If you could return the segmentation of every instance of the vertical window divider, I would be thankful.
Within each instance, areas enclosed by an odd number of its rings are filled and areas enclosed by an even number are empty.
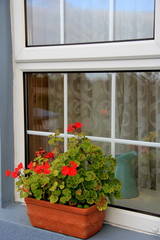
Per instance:
[[[114,16],[115,2],[114,0],[109,0],[109,41],[113,41],[114,39],[114,31],[113,33],[114,27]]]
[[[64,0],[60,0],[60,43],[63,44],[64,44]]]
[[[115,118],[116,110],[115,112],[116,102],[116,73],[112,73],[111,78],[112,78],[111,83],[111,153],[114,157],[115,155]]]
[[[68,143],[67,138],[67,134],[68,118],[68,77],[67,73],[64,73],[64,151],[67,151],[67,141]]]

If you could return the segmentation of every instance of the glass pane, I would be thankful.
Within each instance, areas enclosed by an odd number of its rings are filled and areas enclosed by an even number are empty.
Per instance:
[[[122,193],[122,200],[116,200],[115,205],[131,209],[139,210],[151,213],[160,214],[159,202],[160,194],[160,148],[156,148],[141,146],[136,146],[117,144],[116,147],[116,158],[118,162],[116,169],[116,177],[119,178],[122,183],[123,187],[121,191]]]
[[[110,137],[111,129],[111,115],[110,111],[111,105],[111,74],[105,73],[69,73],[68,76],[68,116],[69,118],[68,123],[82,122],[83,126],[82,125],[82,130],[86,132],[87,135],[99,136],[104,137]]]
[[[117,73],[116,80],[117,78],[116,93],[116,138],[126,139],[146,141],[156,142],[160,141],[160,72],[133,72],[127,73]]]
[[[60,44],[60,1],[58,0],[27,0],[26,2],[27,22],[27,36],[28,44],[29,46],[38,45]]]
[[[109,1],[107,0],[77,0],[79,1],[73,0],[66,0],[65,3],[65,43],[72,43],[91,42],[95,42],[108,41],[109,39]]]
[[[154,0],[134,0],[130,1],[126,0],[116,0],[115,7],[115,19],[114,36],[114,40],[119,40],[138,39],[142,39],[153,38],[154,36]]]
[[[46,136],[30,135],[28,135],[28,147],[27,151],[28,155],[28,163],[33,160],[36,156],[35,152],[40,148],[41,148],[47,152],[49,152],[53,150],[52,145],[51,147],[48,143],[49,138]],[[64,150],[63,142],[62,141],[60,151],[63,152]]]
[[[109,41],[147,39],[154,39],[154,0],[134,0],[130,1],[126,0],[117,0],[113,1],[107,0],[63,0],[60,5],[60,0],[26,0],[27,40],[28,46],[41,45],[83,43],[104,42]],[[113,3],[113,7],[110,7],[111,3]]]
[[[91,142],[97,146],[99,146],[107,157],[109,155],[111,154],[111,144],[106,142],[92,141]]]
[[[28,130],[42,131],[47,132],[52,132],[59,128],[62,133],[64,130],[63,104],[64,100],[63,94],[63,74],[43,73],[26,73],[26,80],[27,94],[28,92],[27,99],[28,122]]]

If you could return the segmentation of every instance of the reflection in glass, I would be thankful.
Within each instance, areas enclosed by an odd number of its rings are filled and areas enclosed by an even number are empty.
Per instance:
[[[91,42],[95,42],[108,41],[109,39],[109,1],[107,0],[80,0],[76,1],[70,0],[66,0],[65,3],[65,43],[72,43]]]
[[[64,1],[56,0],[26,0],[27,39],[27,43],[29,46],[40,45],[47,45],[81,43],[104,42],[110,41],[125,40],[150,39],[154,39],[154,0],[134,0],[130,1],[126,0],[117,0],[113,1],[107,0],[62,0]],[[110,2],[115,2],[112,8]]]
[[[132,209],[140,210],[146,212],[160,214],[159,202],[160,194],[160,148],[156,148],[143,146],[138,146],[128,145],[116,144],[116,156],[118,163],[116,171],[116,175],[121,181],[123,185],[123,189],[122,193],[124,194],[122,200],[116,200],[116,205]],[[132,195],[127,197],[128,193]],[[120,155],[122,158],[117,159]],[[134,157],[130,158],[131,154]]]
[[[63,74],[43,73],[27,73],[26,76],[26,81],[25,81],[27,89],[27,100],[28,122],[28,130],[32,130],[48,132],[52,132],[59,128],[62,133],[64,131],[63,126],[63,103],[64,99],[63,94]]]
[[[116,85],[116,138],[126,139],[146,141],[155,142],[159,142],[160,138],[160,72],[127,72],[125,73],[117,73],[116,80],[117,80]]]
[[[153,38],[154,36],[154,0],[134,0],[130,1],[126,0],[116,0],[115,3],[115,19],[114,36],[114,40],[118,40],[137,39],[142,39]]]
[[[68,76],[68,111],[69,123],[82,122],[83,126],[82,125],[82,130],[86,132],[87,135],[106,137],[110,137],[111,121],[111,114],[110,110],[111,106],[111,75],[107,73],[69,73]]]
[[[59,44],[60,42],[60,1],[58,0],[26,0],[27,23],[27,36],[28,44],[29,46],[36,45],[40,45]]]

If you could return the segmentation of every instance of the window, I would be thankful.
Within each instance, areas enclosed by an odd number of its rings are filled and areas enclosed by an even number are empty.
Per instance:
[[[160,171],[159,165],[160,153],[160,123],[159,119],[160,111],[160,72],[119,72],[115,73],[103,72],[85,72],[81,73],[26,73],[25,78],[27,96],[28,124],[27,128],[28,132],[29,159],[31,162],[35,155],[34,153],[39,147],[48,148],[47,137],[48,132],[54,132],[57,128],[60,130],[67,142],[69,135],[64,128],[68,123],[83,122],[82,130],[85,131],[90,138],[101,146],[105,154],[112,154],[116,156],[118,163],[116,173],[123,183],[122,196],[122,200],[116,201],[116,205],[127,208],[160,215],[159,207]],[[64,89],[64,80],[68,87]],[[115,80],[114,88],[110,89]]]
[[[100,120],[105,131],[103,132],[99,129],[89,129],[89,137],[103,148],[107,153],[110,152],[120,159],[121,154],[135,151],[139,154],[133,158],[134,176],[140,181],[137,183],[142,185],[142,172],[137,170],[147,169],[147,180],[149,175],[150,177],[146,184],[148,191],[142,193],[138,191],[139,196],[144,198],[135,205],[136,198],[124,199],[108,209],[106,221],[116,224],[135,229],[152,233],[154,225],[159,228],[159,219],[155,214],[159,214],[156,206],[156,202],[158,191],[158,179],[154,176],[159,176],[158,169],[157,162],[159,151],[159,132],[158,91],[160,64],[160,13],[159,15],[160,4],[160,0],[155,0],[154,22],[151,29],[152,35],[143,40],[137,37],[136,41],[122,41],[80,44],[66,44],[55,46],[43,46],[39,47],[30,43],[31,47],[25,47],[25,24],[24,7],[25,1],[19,0],[11,0],[11,6],[13,23],[12,27],[14,34],[14,84],[14,118],[15,148],[15,165],[22,161],[25,162],[25,134],[27,133],[30,149],[28,158],[32,157],[33,153],[31,149],[33,142],[37,147],[41,143],[46,144],[48,132],[52,130],[49,119],[54,116],[54,122],[56,127],[57,121],[56,117],[61,116],[63,121],[59,123],[65,140],[64,151],[69,134],[66,132],[68,122],[76,120],[81,116],[86,121],[93,121],[93,116]],[[34,94],[40,101],[40,95],[44,100],[44,94],[46,99],[52,99],[59,102],[59,109],[56,105],[52,107],[54,112],[58,112],[59,115],[53,115],[50,106],[50,100],[47,103],[41,102],[37,105],[28,97]],[[89,89],[90,84],[95,83],[96,78],[101,79],[97,84],[96,89],[102,89],[101,100],[103,103],[103,98],[107,99],[104,105],[97,104],[97,95],[93,94],[94,90],[94,85]],[[30,119],[25,130],[24,92],[30,106],[28,111]],[[83,93],[90,96],[90,100],[87,104],[93,111],[88,111],[82,101],[84,95],[78,91],[84,87]],[[58,89],[59,92],[63,92],[63,95],[51,94],[49,86],[52,83],[52,89]],[[35,108],[47,109],[47,104],[50,113],[43,111],[37,110],[29,113]],[[150,198],[152,195],[155,209],[150,209]],[[72,103],[72,99],[77,103],[78,115]],[[116,28],[110,28],[110,36],[113,36],[111,29],[115,32]],[[43,115],[43,122],[36,118]],[[144,159],[148,161],[149,165],[145,166]],[[94,105],[98,109],[95,113],[93,107]],[[139,210],[148,213],[146,214],[139,213]],[[131,112],[131,108],[136,113],[136,116]],[[62,36],[64,31],[60,30],[60,36]],[[80,109],[85,109],[82,115]],[[146,5],[152,1],[145,1]],[[77,85],[74,82],[84,83]],[[129,30],[134,25],[130,24]],[[19,201],[17,195],[15,201]],[[98,113],[101,118],[97,118]],[[31,88],[35,90],[32,93]],[[44,118],[47,113],[47,119]],[[131,132],[127,131],[128,127]],[[139,160],[140,166],[137,165]],[[129,114],[133,117],[129,118]],[[153,161],[149,161],[152,157]]]
[[[103,42],[125,40],[148,39],[153,39],[154,35],[154,0],[132,0],[132,2],[125,0],[82,0],[75,1],[75,0],[26,0],[27,31],[27,46],[46,45],[82,43]]]

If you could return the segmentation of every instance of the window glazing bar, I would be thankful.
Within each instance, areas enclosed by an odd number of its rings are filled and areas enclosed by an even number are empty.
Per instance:
[[[114,39],[114,16],[115,4],[115,0],[109,0],[109,41],[113,41]]]
[[[60,44],[64,44],[64,0],[60,0]]]
[[[112,82],[111,91],[111,140],[112,138],[111,147],[111,152],[114,157],[115,155],[115,140],[114,142],[115,138],[115,109],[116,105],[115,107],[116,101],[116,73],[112,73],[112,79],[111,84]]]
[[[67,151],[67,135],[68,119],[68,76],[65,72],[64,77],[64,151]]]

